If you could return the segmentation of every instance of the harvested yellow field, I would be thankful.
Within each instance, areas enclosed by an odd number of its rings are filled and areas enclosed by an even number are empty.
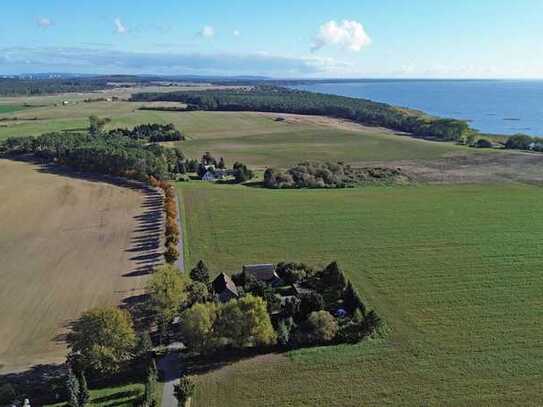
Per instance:
[[[36,364],[62,361],[67,351],[63,337],[70,323],[84,311],[95,306],[118,304],[142,293],[148,268],[160,258],[160,198],[135,187],[129,188],[106,182],[61,175],[29,163],[0,160],[0,372],[17,371]]]

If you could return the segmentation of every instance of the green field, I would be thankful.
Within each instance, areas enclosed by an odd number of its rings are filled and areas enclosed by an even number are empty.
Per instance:
[[[370,304],[386,321],[390,332],[386,338],[351,346],[316,348],[238,362],[198,377],[199,387],[193,406],[369,406],[539,406],[543,404],[541,373],[543,369],[543,299],[542,294],[543,190],[536,186],[519,185],[420,186],[317,191],[274,191],[238,186],[209,185],[194,182],[178,185],[184,204],[188,234],[187,245],[188,265],[205,258],[213,272],[237,272],[244,263],[296,260],[321,265],[337,259]]]
[[[0,104],[0,114],[17,112],[25,109],[25,106],[20,105]]]
[[[464,148],[446,143],[427,142],[397,135],[392,131],[380,128],[374,128],[347,126],[337,121],[296,116],[280,122],[272,115],[247,112],[166,112],[137,110],[143,103],[117,102],[84,103],[79,100],[65,106],[53,99],[49,104],[13,114],[0,112],[0,118],[18,118],[0,123],[0,140],[13,136],[36,135],[56,131],[85,131],[88,125],[88,117],[93,114],[112,119],[107,128],[130,127],[144,123],[172,123],[186,135],[188,140],[180,144],[187,156],[198,158],[207,150],[218,156],[222,156],[231,164],[235,161],[242,161],[254,167],[278,166],[283,167],[290,166],[304,160],[324,160],[352,162],[389,160],[425,160],[439,158],[455,152],[469,152]]]

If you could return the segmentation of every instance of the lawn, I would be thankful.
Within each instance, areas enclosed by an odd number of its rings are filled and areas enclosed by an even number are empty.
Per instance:
[[[91,396],[89,405],[97,407],[134,407],[144,394],[144,385],[139,383],[129,384],[113,387],[100,389],[90,390],[90,396]],[[45,407],[66,407],[67,403],[59,403],[47,406]],[[159,386],[160,391],[163,386]]]
[[[63,339],[70,322],[79,317],[82,312],[92,307],[118,304],[126,298],[143,293],[146,275],[141,272],[143,251],[136,245],[149,238],[149,225],[141,215],[144,211],[145,195],[140,191],[93,180],[86,180],[45,172],[41,167],[21,162],[0,160],[0,223],[0,373],[20,370],[38,363],[62,362],[65,358],[66,347]]]
[[[188,265],[205,258],[213,273],[238,271],[244,263],[296,260],[318,265],[337,259],[368,302],[387,321],[388,337],[359,345],[309,349],[238,362],[198,377],[199,388],[193,406],[361,406],[492,406],[501,405],[538,406],[542,404],[543,336],[542,257],[543,227],[542,191],[539,187],[518,184],[502,185],[462,185],[383,187],[336,190],[273,191],[239,186],[220,186],[195,182],[178,185],[186,215]]]

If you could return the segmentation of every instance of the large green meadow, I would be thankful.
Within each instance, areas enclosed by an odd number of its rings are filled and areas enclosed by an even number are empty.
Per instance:
[[[187,264],[193,264],[202,257],[214,272],[236,272],[246,263],[292,260],[318,265],[337,259],[370,304],[386,321],[388,334],[384,337],[357,345],[311,349],[241,361],[198,377],[199,388],[193,406],[316,406],[401,406],[538,406],[543,404],[543,342],[543,272],[543,191],[539,187],[516,184],[504,185],[463,185],[380,187],[343,190],[299,190],[275,191],[239,186],[193,183],[177,185],[183,200],[187,233]]]
[[[176,112],[137,110],[145,104],[121,101],[85,103],[76,98],[67,105],[59,103],[58,97],[43,97],[38,104],[23,111],[0,112],[0,140],[13,136],[36,136],[47,132],[62,131],[86,131],[89,115],[111,118],[108,128],[131,127],[144,123],[172,123],[186,135],[187,141],[180,143],[187,156],[197,158],[208,150],[218,157],[223,156],[230,165],[235,161],[242,161],[254,167],[278,166],[285,167],[293,165],[303,160],[323,160],[353,162],[373,160],[423,160],[439,158],[458,151],[466,153],[468,149],[446,143],[434,143],[397,135],[392,131],[380,128],[358,128],[343,126],[339,123],[320,123],[310,118],[295,118],[279,121],[272,115],[247,112]],[[30,99],[21,99],[21,103]]]

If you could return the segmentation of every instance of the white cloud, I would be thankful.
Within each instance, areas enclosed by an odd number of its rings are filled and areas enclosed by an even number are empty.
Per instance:
[[[124,25],[119,17],[114,18],[115,32],[118,33],[122,34],[127,32],[128,30],[126,26]]]
[[[233,31],[233,35],[236,37],[239,37],[240,35],[240,31],[236,29],[236,30]]]
[[[358,52],[364,47],[371,45],[371,39],[365,30],[362,24],[353,20],[344,20],[338,24],[335,20],[331,20],[321,25],[319,32],[314,39],[311,49],[314,51],[318,50],[328,45],[334,45],[350,49],[351,51]]]
[[[36,21],[37,25],[42,28],[46,29],[53,25],[52,21],[49,18],[45,17],[39,17]]]
[[[204,38],[213,38],[215,35],[215,31],[214,27],[209,25],[205,25],[198,34],[200,36]]]

